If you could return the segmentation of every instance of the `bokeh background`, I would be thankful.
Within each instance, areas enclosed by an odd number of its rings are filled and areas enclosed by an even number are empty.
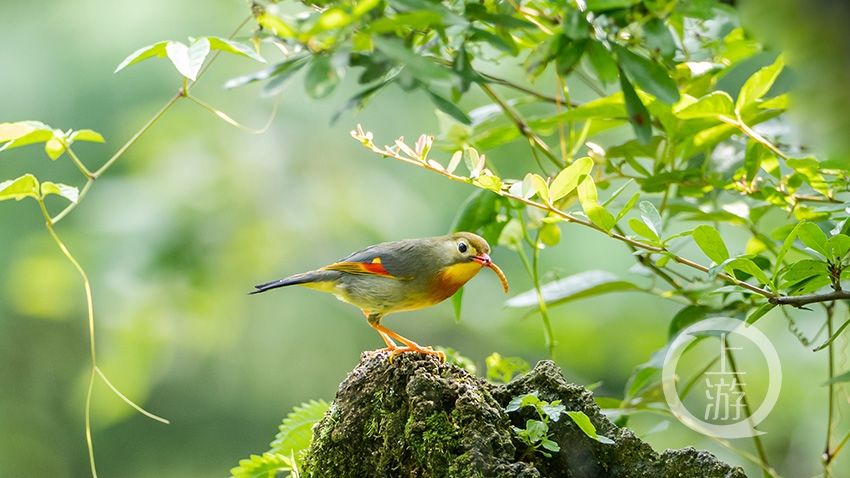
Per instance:
[[[381,141],[439,131],[432,105],[424,96],[391,89],[356,116],[346,112],[335,125],[329,119],[355,89],[349,81],[324,102],[308,100],[297,77],[283,94],[279,113],[267,133],[255,136],[233,128],[190,102],[179,103],[95,185],[82,205],[58,229],[93,281],[100,365],[124,393],[173,422],[166,426],[139,416],[97,382],[93,407],[94,434],[99,470],[103,477],[223,477],[239,458],[265,450],[280,420],[292,406],[312,398],[329,398],[363,351],[383,345],[356,309],[311,291],[296,289],[249,297],[246,293],[254,283],[317,267],[376,241],[446,233],[470,188],[367,153],[347,133],[359,122]],[[130,52],[154,41],[198,35],[227,35],[248,14],[245,1],[199,2],[75,0],[0,2],[0,121],[37,119],[59,128],[92,128],[105,134],[107,145],[80,145],[74,149],[92,166],[102,163],[178,88],[179,78],[167,61],[148,61],[113,76],[114,67]],[[0,203],[0,461],[0,477],[76,477],[89,475],[83,428],[83,402],[88,375],[88,349],[83,292],[78,276],[47,236],[34,201]],[[570,380],[584,384],[600,382],[599,394],[620,396],[631,371],[665,343],[668,320],[681,305],[648,295],[618,294],[563,305],[551,310],[558,344],[554,357]],[[745,21],[767,44],[784,49],[806,67],[795,70],[803,88],[821,93],[793,120],[813,131],[814,147],[835,154],[843,153],[842,135],[832,127],[848,119],[846,89],[832,89],[846,79],[846,38],[833,35],[836,2],[782,2],[745,4]],[[455,323],[450,304],[388,318],[385,324],[422,343],[454,347],[479,364],[493,351],[534,362],[547,356],[539,319],[505,307],[496,276],[485,271],[467,287],[461,323]],[[825,355],[812,353],[788,332],[786,318],[772,313],[759,324],[781,352],[784,381],[780,403],[763,427],[770,456],[785,476],[817,475],[825,425]],[[634,261],[626,247],[580,228],[564,226],[562,246],[542,252],[545,269],[559,276],[599,268],[628,278]],[[272,110],[272,101],[259,96],[257,87],[223,91],[224,80],[258,68],[247,59],[222,58],[193,92],[250,126],[260,127]],[[0,160],[0,180],[33,171],[40,179],[80,184],[78,173],[66,157],[51,163],[36,146],[5,153]],[[740,456],[674,422],[658,433],[659,417],[641,415],[630,424],[658,449],[691,445],[709,450],[756,473]],[[493,253],[518,293],[531,285],[514,253],[498,247]],[[526,149],[505,149],[491,157],[504,168],[528,158]],[[847,456],[836,463],[837,476],[850,476]],[[808,332],[819,326],[796,314],[800,327]],[[728,230],[731,245],[745,236]],[[484,100],[470,94],[467,105],[483,104]],[[750,441],[740,440],[732,445],[750,450]],[[846,395],[840,396],[839,408],[849,410]]]

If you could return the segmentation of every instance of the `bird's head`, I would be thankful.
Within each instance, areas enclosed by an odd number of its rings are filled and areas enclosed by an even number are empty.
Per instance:
[[[486,240],[475,234],[467,232],[458,232],[448,236],[445,246],[450,252],[449,256],[452,264],[477,263],[483,266],[490,266],[492,261],[489,255],[490,251],[490,247]]]
[[[483,267],[491,268],[498,275],[503,287],[507,293],[507,281],[502,272],[490,258],[490,247],[486,240],[475,234],[467,232],[458,232],[439,239],[439,248],[442,265],[441,272],[441,278],[449,283],[461,285],[473,277]]]

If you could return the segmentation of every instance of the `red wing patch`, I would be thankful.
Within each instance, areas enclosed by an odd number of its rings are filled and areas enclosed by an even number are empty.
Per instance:
[[[382,264],[380,258],[375,258],[370,263],[358,262],[339,262],[320,268],[323,270],[330,270],[343,272],[351,274],[376,275],[392,278],[397,278],[388,272]]]

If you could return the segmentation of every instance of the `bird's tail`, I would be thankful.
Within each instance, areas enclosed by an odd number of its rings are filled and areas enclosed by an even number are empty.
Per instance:
[[[284,278],[260,284],[253,286],[257,289],[248,294],[255,294],[282,287],[293,285],[299,285],[334,280],[338,274],[333,271],[312,271],[298,274]]]

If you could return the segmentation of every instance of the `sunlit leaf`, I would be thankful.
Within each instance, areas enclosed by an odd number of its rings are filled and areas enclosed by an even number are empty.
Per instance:
[[[166,45],[165,50],[169,59],[181,75],[193,81],[197,80],[197,76],[210,50],[210,41],[206,38],[200,38],[191,43],[188,47],[183,43],[175,41],[169,41]]]
[[[99,133],[93,130],[89,129],[81,129],[83,130],[78,130],[72,133],[69,138],[69,141],[73,142],[76,141],[82,141],[91,142],[104,143],[105,141],[104,137]]]
[[[692,233],[693,238],[704,254],[716,263],[719,264],[728,259],[729,255],[728,251],[718,231],[713,227],[706,225],[699,225]]]
[[[721,116],[734,117],[734,111],[732,99],[726,92],[720,91],[715,91],[698,99],[692,103],[684,105],[674,109],[674,114],[681,119],[690,119]]]
[[[250,58],[262,63],[266,63],[266,60],[253,49],[247,45],[231,40],[213,36],[208,36],[209,48],[213,50],[223,51],[225,52]]]
[[[577,186],[581,178],[588,175],[591,171],[593,166],[593,160],[588,157],[583,157],[576,160],[564,169],[553,179],[549,189],[549,193],[551,201],[557,201],[571,193]]]
[[[116,73],[129,66],[153,57],[165,57],[167,54],[166,50],[167,46],[170,42],[166,41],[162,41],[141,48],[129,55],[118,65],[114,71]]]
[[[61,196],[73,203],[76,203],[79,197],[79,192],[78,188],[64,184],[46,181],[41,184],[41,196],[45,197],[52,194]]]
[[[740,110],[767,94],[784,67],[784,58],[780,55],[773,64],[760,69],[746,80],[739,93],[735,104],[735,108]]]
[[[36,199],[40,199],[39,182],[32,174],[26,174],[13,180],[9,180],[0,182],[0,201],[9,200],[20,200],[27,197],[31,197]]]

